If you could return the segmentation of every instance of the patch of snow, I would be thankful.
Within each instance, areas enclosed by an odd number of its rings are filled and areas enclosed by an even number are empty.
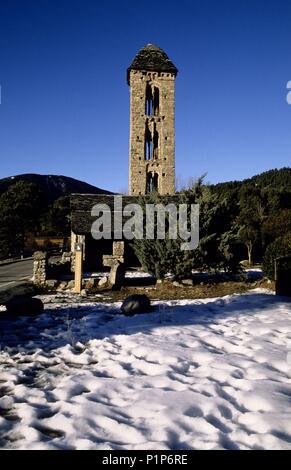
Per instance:
[[[182,449],[291,449],[291,364],[286,358],[291,349],[291,303],[265,289],[257,289],[245,294],[213,299],[154,302],[155,309],[150,313],[127,318],[120,314],[120,303],[109,304],[77,303],[75,295],[67,296],[68,304],[57,303],[60,296],[45,296],[45,312],[37,317],[25,317],[9,320],[4,316],[0,320],[1,367],[0,382],[0,447],[7,449]]]
[[[143,278],[154,277],[148,273],[140,271],[126,271],[125,276],[127,278]]]
[[[151,275],[145,272],[139,271],[126,271],[125,276],[127,278],[145,278],[152,277]],[[83,276],[84,279],[95,278],[101,278],[106,276],[107,277],[109,276],[109,272],[85,272]]]

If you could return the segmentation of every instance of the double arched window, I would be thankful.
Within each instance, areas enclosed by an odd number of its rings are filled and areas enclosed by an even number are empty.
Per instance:
[[[159,174],[150,172],[150,173],[147,174],[146,189],[146,193],[157,192],[158,190],[158,175]]]
[[[145,114],[148,116],[158,116],[159,114],[159,90],[157,87],[153,86],[153,87],[148,83],[147,82],[146,89],[146,95],[145,110]]]
[[[145,160],[151,160],[153,156],[153,145],[152,136],[151,132],[149,128],[148,121],[146,121],[145,138]]]
[[[150,128],[148,120],[146,120],[145,137],[145,160],[159,159],[159,134],[156,127],[156,123],[153,124],[152,131]]]

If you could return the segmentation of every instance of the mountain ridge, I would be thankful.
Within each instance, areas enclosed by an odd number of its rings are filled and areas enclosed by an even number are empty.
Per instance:
[[[35,184],[37,186],[44,192],[48,203],[50,203],[63,196],[67,196],[73,193],[96,194],[113,194],[112,192],[92,185],[83,181],[68,176],[60,175],[45,175],[34,173],[26,173],[0,179],[0,196],[12,186],[19,181],[23,181]]]

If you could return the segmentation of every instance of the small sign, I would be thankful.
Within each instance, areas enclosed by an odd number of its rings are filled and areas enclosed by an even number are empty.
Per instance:
[[[81,243],[75,243],[75,251],[77,252],[81,252],[83,248],[83,244]]]

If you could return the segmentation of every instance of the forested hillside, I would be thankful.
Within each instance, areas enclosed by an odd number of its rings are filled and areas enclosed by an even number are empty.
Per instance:
[[[25,253],[28,236],[41,235],[69,236],[70,232],[70,221],[69,217],[70,211],[69,197],[71,193],[77,193],[110,194],[110,192],[96,187],[75,179],[64,176],[50,175],[26,174],[0,179],[0,218],[1,222],[0,231],[0,259],[16,256]]]
[[[140,259],[147,269],[166,271],[172,268],[180,272],[194,268],[199,269],[216,269],[237,270],[240,260],[248,260],[249,264],[265,260],[268,273],[272,277],[272,261],[274,257],[291,253],[291,168],[272,170],[242,181],[236,181],[210,185],[200,181],[191,188],[181,192],[181,202],[200,202],[200,244],[198,249],[186,256],[177,252],[178,258],[174,256],[178,244],[151,241],[136,244],[135,248]],[[110,193],[74,179],[62,176],[22,175],[0,180],[0,257],[16,256],[24,252],[27,234],[44,235],[70,236],[70,218],[69,195],[74,192],[85,193]],[[157,194],[153,199],[160,200]],[[160,256],[160,263],[156,262]]]
[[[220,201],[225,200],[230,210],[230,216],[232,220],[234,228],[237,232],[238,240],[245,246],[247,256],[250,262],[254,259],[260,262],[265,252],[267,247],[279,237],[283,237],[291,232],[291,168],[283,168],[279,170],[274,169],[255,176],[240,182],[230,182],[218,184],[210,187],[212,193],[218,195]]]
[[[136,254],[144,268],[158,277],[162,277],[168,272],[172,272],[179,276],[190,275],[192,269],[239,271],[243,259],[247,265],[251,265],[255,262],[263,263],[265,272],[270,278],[274,278],[273,261],[276,256],[291,255],[291,168],[284,168],[280,170],[272,170],[242,181],[229,182],[213,185],[204,184],[203,179],[180,192],[181,203],[200,203],[200,239],[198,249],[186,252],[181,252],[179,243],[175,240],[138,240],[133,243]],[[162,202],[161,196],[153,195],[154,203]]]

